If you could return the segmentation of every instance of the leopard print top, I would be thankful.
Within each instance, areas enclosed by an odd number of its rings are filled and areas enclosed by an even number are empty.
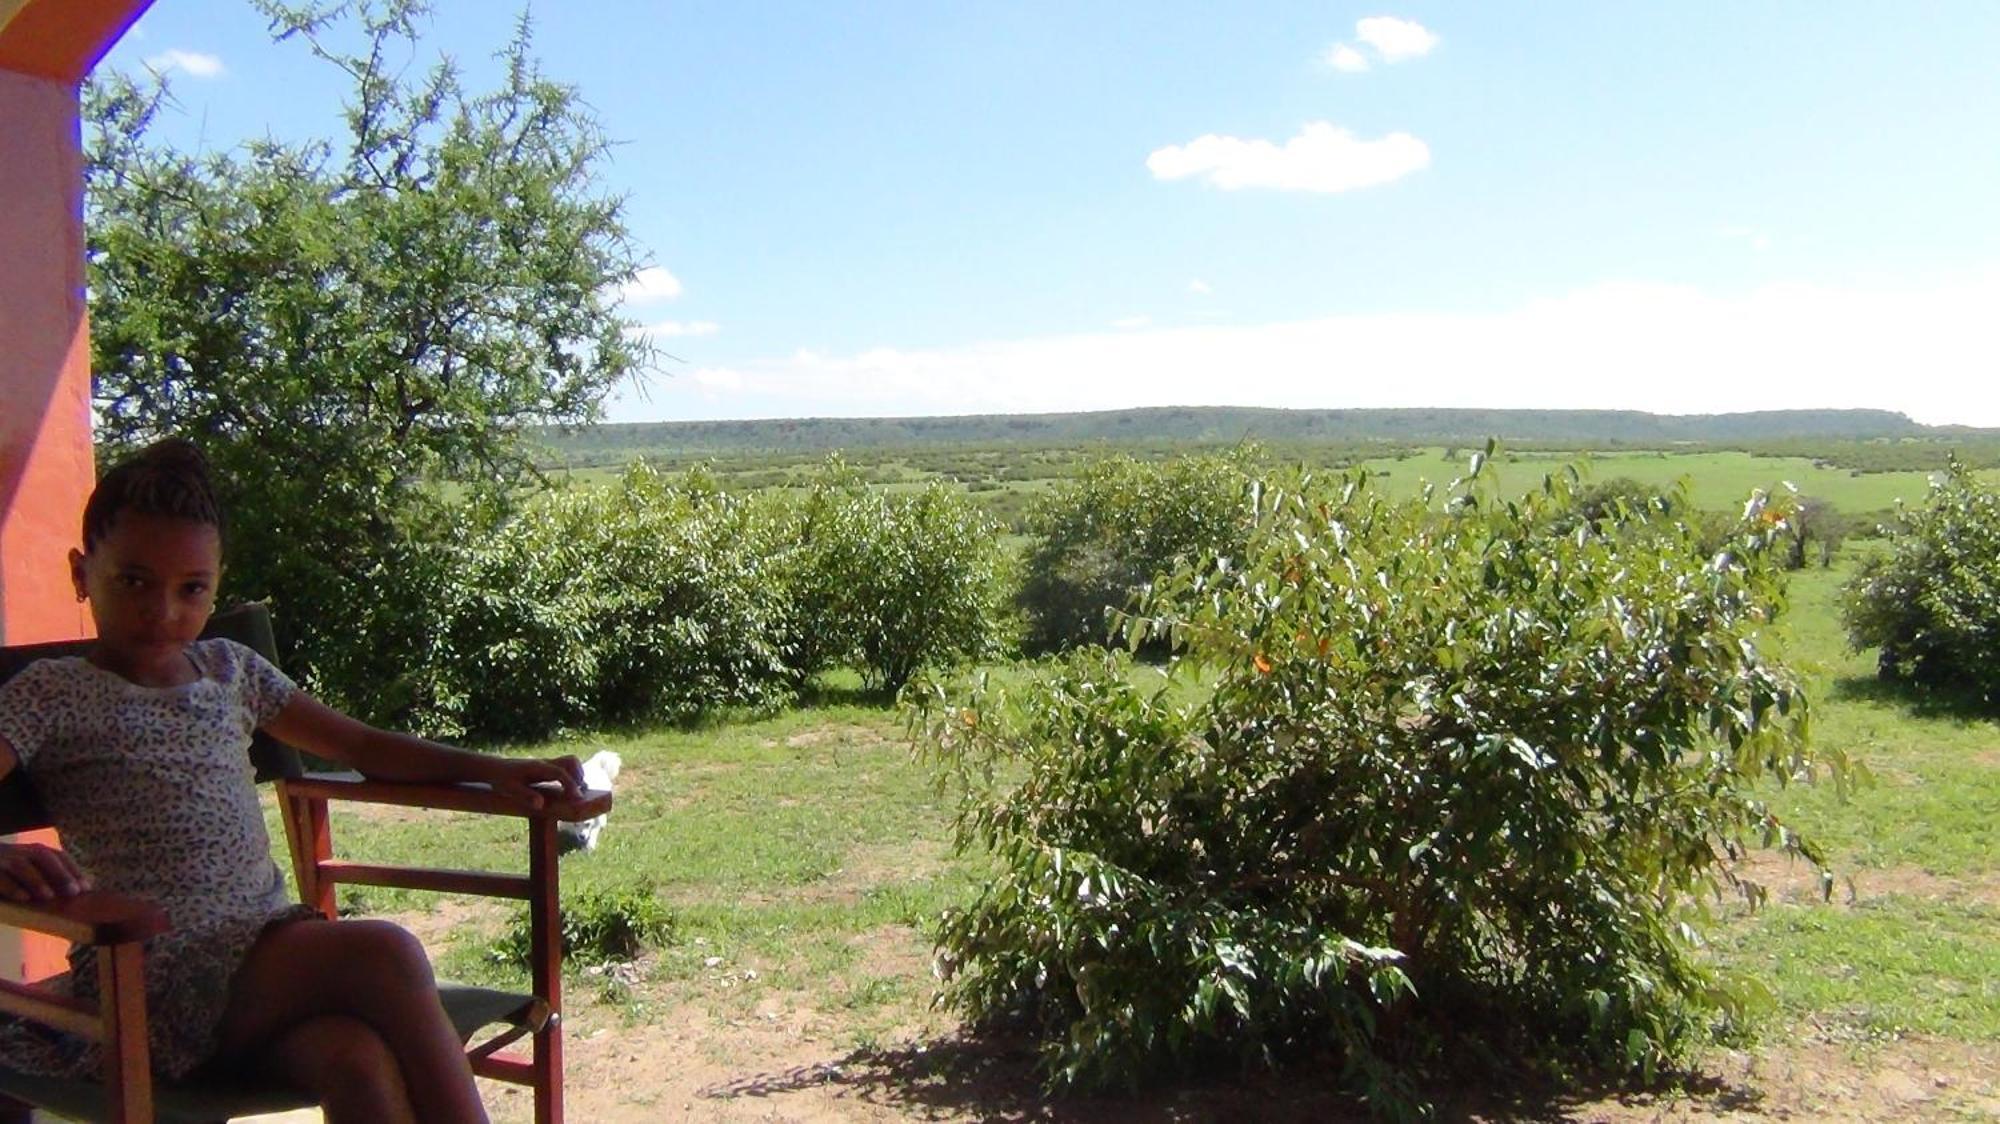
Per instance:
[[[210,1056],[232,978],[256,939],[271,922],[312,915],[291,900],[273,857],[247,751],[255,728],[278,714],[297,688],[261,655],[233,641],[215,638],[191,645],[187,653],[200,675],[192,683],[168,688],[144,688],[79,657],[40,661],[0,686],[0,735],[13,748],[71,856],[99,888],[148,897],[167,910],[172,927],[145,945],[149,1036],[154,1069],[169,1078],[183,1075]],[[0,1023],[0,1056],[16,1070],[53,1075],[92,1073],[100,1060],[95,1046],[24,1023]],[[70,975],[56,984],[80,996],[94,996],[97,977],[92,949],[72,950]]]

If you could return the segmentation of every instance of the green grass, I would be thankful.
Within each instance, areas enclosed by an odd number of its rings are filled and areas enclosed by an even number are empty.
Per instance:
[[[1828,784],[1793,784],[1771,794],[1775,809],[1825,851],[1838,881],[1833,902],[1782,896],[1755,915],[1735,915],[1717,936],[1716,948],[1724,965],[1759,977],[1772,989],[1780,1016],[1791,1028],[1823,1036],[1871,1038],[1914,1032],[1980,1042],[2000,1042],[2000,753],[2000,722],[1956,713],[1875,681],[1872,653],[1848,650],[1838,619],[1839,594],[1852,565],[1798,573],[1791,585],[1791,610],[1781,625],[1787,659],[1806,676],[1813,705],[1813,741],[1822,748],[1843,750],[1866,770],[1865,783],[1844,799]]]
[[[971,894],[981,866],[947,854],[948,815],[925,770],[914,762],[899,717],[885,708],[834,706],[694,730],[668,730],[540,747],[534,752],[587,754],[609,747],[624,758],[615,808],[597,850],[561,859],[566,899],[597,889],[652,888],[672,916],[672,938],[647,966],[651,978],[630,994],[608,986],[599,992],[640,1017],[661,1001],[713,1003],[740,1012],[764,995],[808,992],[855,1019],[855,1033],[883,1031],[929,1001],[923,930],[941,910]],[[440,813],[364,813],[336,810],[335,843],[342,858],[445,867],[520,870],[525,854],[518,822]],[[495,963],[490,954],[510,913],[503,906],[444,934],[440,970],[450,977],[486,982],[520,982],[522,968]],[[423,910],[434,898],[409,892],[363,888],[342,891],[342,907],[372,914]]]
[[[1856,514],[1891,509],[1898,501],[1919,502],[1926,496],[1930,473],[1917,471],[1861,473],[1829,466],[1805,457],[1776,457],[1729,451],[1678,453],[1663,451],[1575,453],[1557,452],[1514,453],[1505,451],[1490,465],[1502,494],[1518,494],[1538,487],[1543,477],[1573,463],[1587,464],[1589,479],[1602,481],[1623,477],[1663,490],[1687,477],[1692,501],[1700,510],[1739,510],[1754,489],[1774,491],[1790,481],[1806,495],[1825,501],[1841,512]],[[1427,450],[1425,455],[1402,459],[1386,457],[1362,462],[1362,467],[1384,476],[1382,483],[1389,495],[1415,495],[1426,482],[1442,487],[1466,470],[1470,448],[1447,460],[1443,450]],[[2000,475],[1989,471],[1986,478],[2000,480]]]
[[[1773,990],[1782,1017],[1830,1036],[1893,1037],[1912,1032],[1975,1041],[2000,1042],[2000,909],[1977,903],[1944,902],[1890,894],[1851,905],[1774,905],[1754,921],[1729,933],[1717,944],[1732,968],[1758,976]]]

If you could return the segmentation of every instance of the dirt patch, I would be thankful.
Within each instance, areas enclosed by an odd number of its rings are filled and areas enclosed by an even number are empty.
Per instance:
[[[1987,1119],[2000,1113],[2000,1045],[1963,1043],[1930,1039],[1906,1039],[1858,1047],[1810,1041],[1775,1044],[1755,1052],[1732,1052],[1716,1056],[1706,1072],[1683,1089],[1667,1093],[1610,1097],[1575,1105],[1569,1119],[1614,1122],[1684,1120],[1926,1121],[1940,1119]]]
[[[396,923],[418,938],[435,960],[442,954],[453,939],[467,933],[498,934],[510,916],[509,903],[494,900],[441,894],[434,909],[405,911],[379,915],[384,919]]]
[[[884,738],[878,730],[865,726],[850,724],[819,725],[784,738],[784,744],[790,748],[810,748],[826,745],[842,745],[858,747],[873,747],[887,744],[888,739]]]
[[[1039,1088],[1028,1043],[962,1036],[947,1027],[873,1050],[842,1043],[837,1019],[803,1005],[804,995],[767,1000],[749,1019],[722,1019],[692,1008],[660,1013],[642,1026],[619,1027],[614,1014],[573,1006],[568,1045],[570,1118],[606,1122],[674,1120],[831,1122],[942,1121],[1071,1121],[1080,1124],[1240,1121],[1363,1121],[1367,1113],[1320,1075],[1187,1082],[1139,1095],[1049,1099]],[[1593,1122],[1798,1120],[1874,1122],[1990,1118],[2000,1110],[2000,1046],[1910,1039],[1859,1047],[1811,1041],[1775,1044],[1754,1052],[1719,1052],[1699,1074],[1662,1089],[1508,1094],[1479,1089],[1443,1088],[1432,1091],[1444,1119],[1489,1122],[1528,1120]],[[529,1096],[488,1086],[488,1100],[499,1122],[529,1119]]]
[[[2000,749],[1991,749],[1972,754],[1971,759],[1974,763],[1993,768],[2000,768]]]
[[[907,979],[929,982],[933,976],[930,956],[924,951],[925,941],[915,928],[905,925],[886,925],[857,935],[848,942],[858,951],[857,970],[866,976]]]
[[[1799,904],[1827,903],[1843,908],[1890,896],[1940,901],[1972,901],[1988,904],[2000,903],[2000,872],[1983,872],[1968,878],[1939,876],[1914,866],[1836,871],[1831,898],[1825,897],[1819,873],[1809,863],[1770,851],[1754,851],[1735,865],[1737,877],[1765,886],[1772,901]]]

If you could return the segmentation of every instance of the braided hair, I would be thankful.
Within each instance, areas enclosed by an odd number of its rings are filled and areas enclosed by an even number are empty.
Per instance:
[[[216,493],[208,459],[194,443],[184,438],[168,438],[156,441],[116,464],[100,478],[83,511],[82,530],[85,551],[91,551],[111,530],[118,516],[125,511],[187,520],[215,527],[220,535],[224,527],[224,517]]]

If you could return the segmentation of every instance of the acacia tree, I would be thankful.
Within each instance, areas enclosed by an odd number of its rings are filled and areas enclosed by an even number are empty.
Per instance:
[[[177,151],[149,129],[168,91],[114,74],[94,83],[87,97],[88,275],[98,433],[111,452],[172,432],[196,436],[221,469],[236,524],[231,534],[229,592],[276,600],[292,633],[294,662],[323,681],[363,683],[378,655],[368,641],[404,586],[396,571],[437,524],[442,482],[498,502],[532,473],[521,438],[528,426],[591,420],[607,390],[646,360],[646,344],[616,310],[616,289],[640,264],[617,199],[596,180],[608,141],[575,90],[540,73],[525,18],[501,53],[496,88],[471,92],[447,58],[412,76],[424,0],[292,5],[263,1],[276,41],[295,44],[352,79],[341,138],[295,143],[266,138],[212,154]]]

